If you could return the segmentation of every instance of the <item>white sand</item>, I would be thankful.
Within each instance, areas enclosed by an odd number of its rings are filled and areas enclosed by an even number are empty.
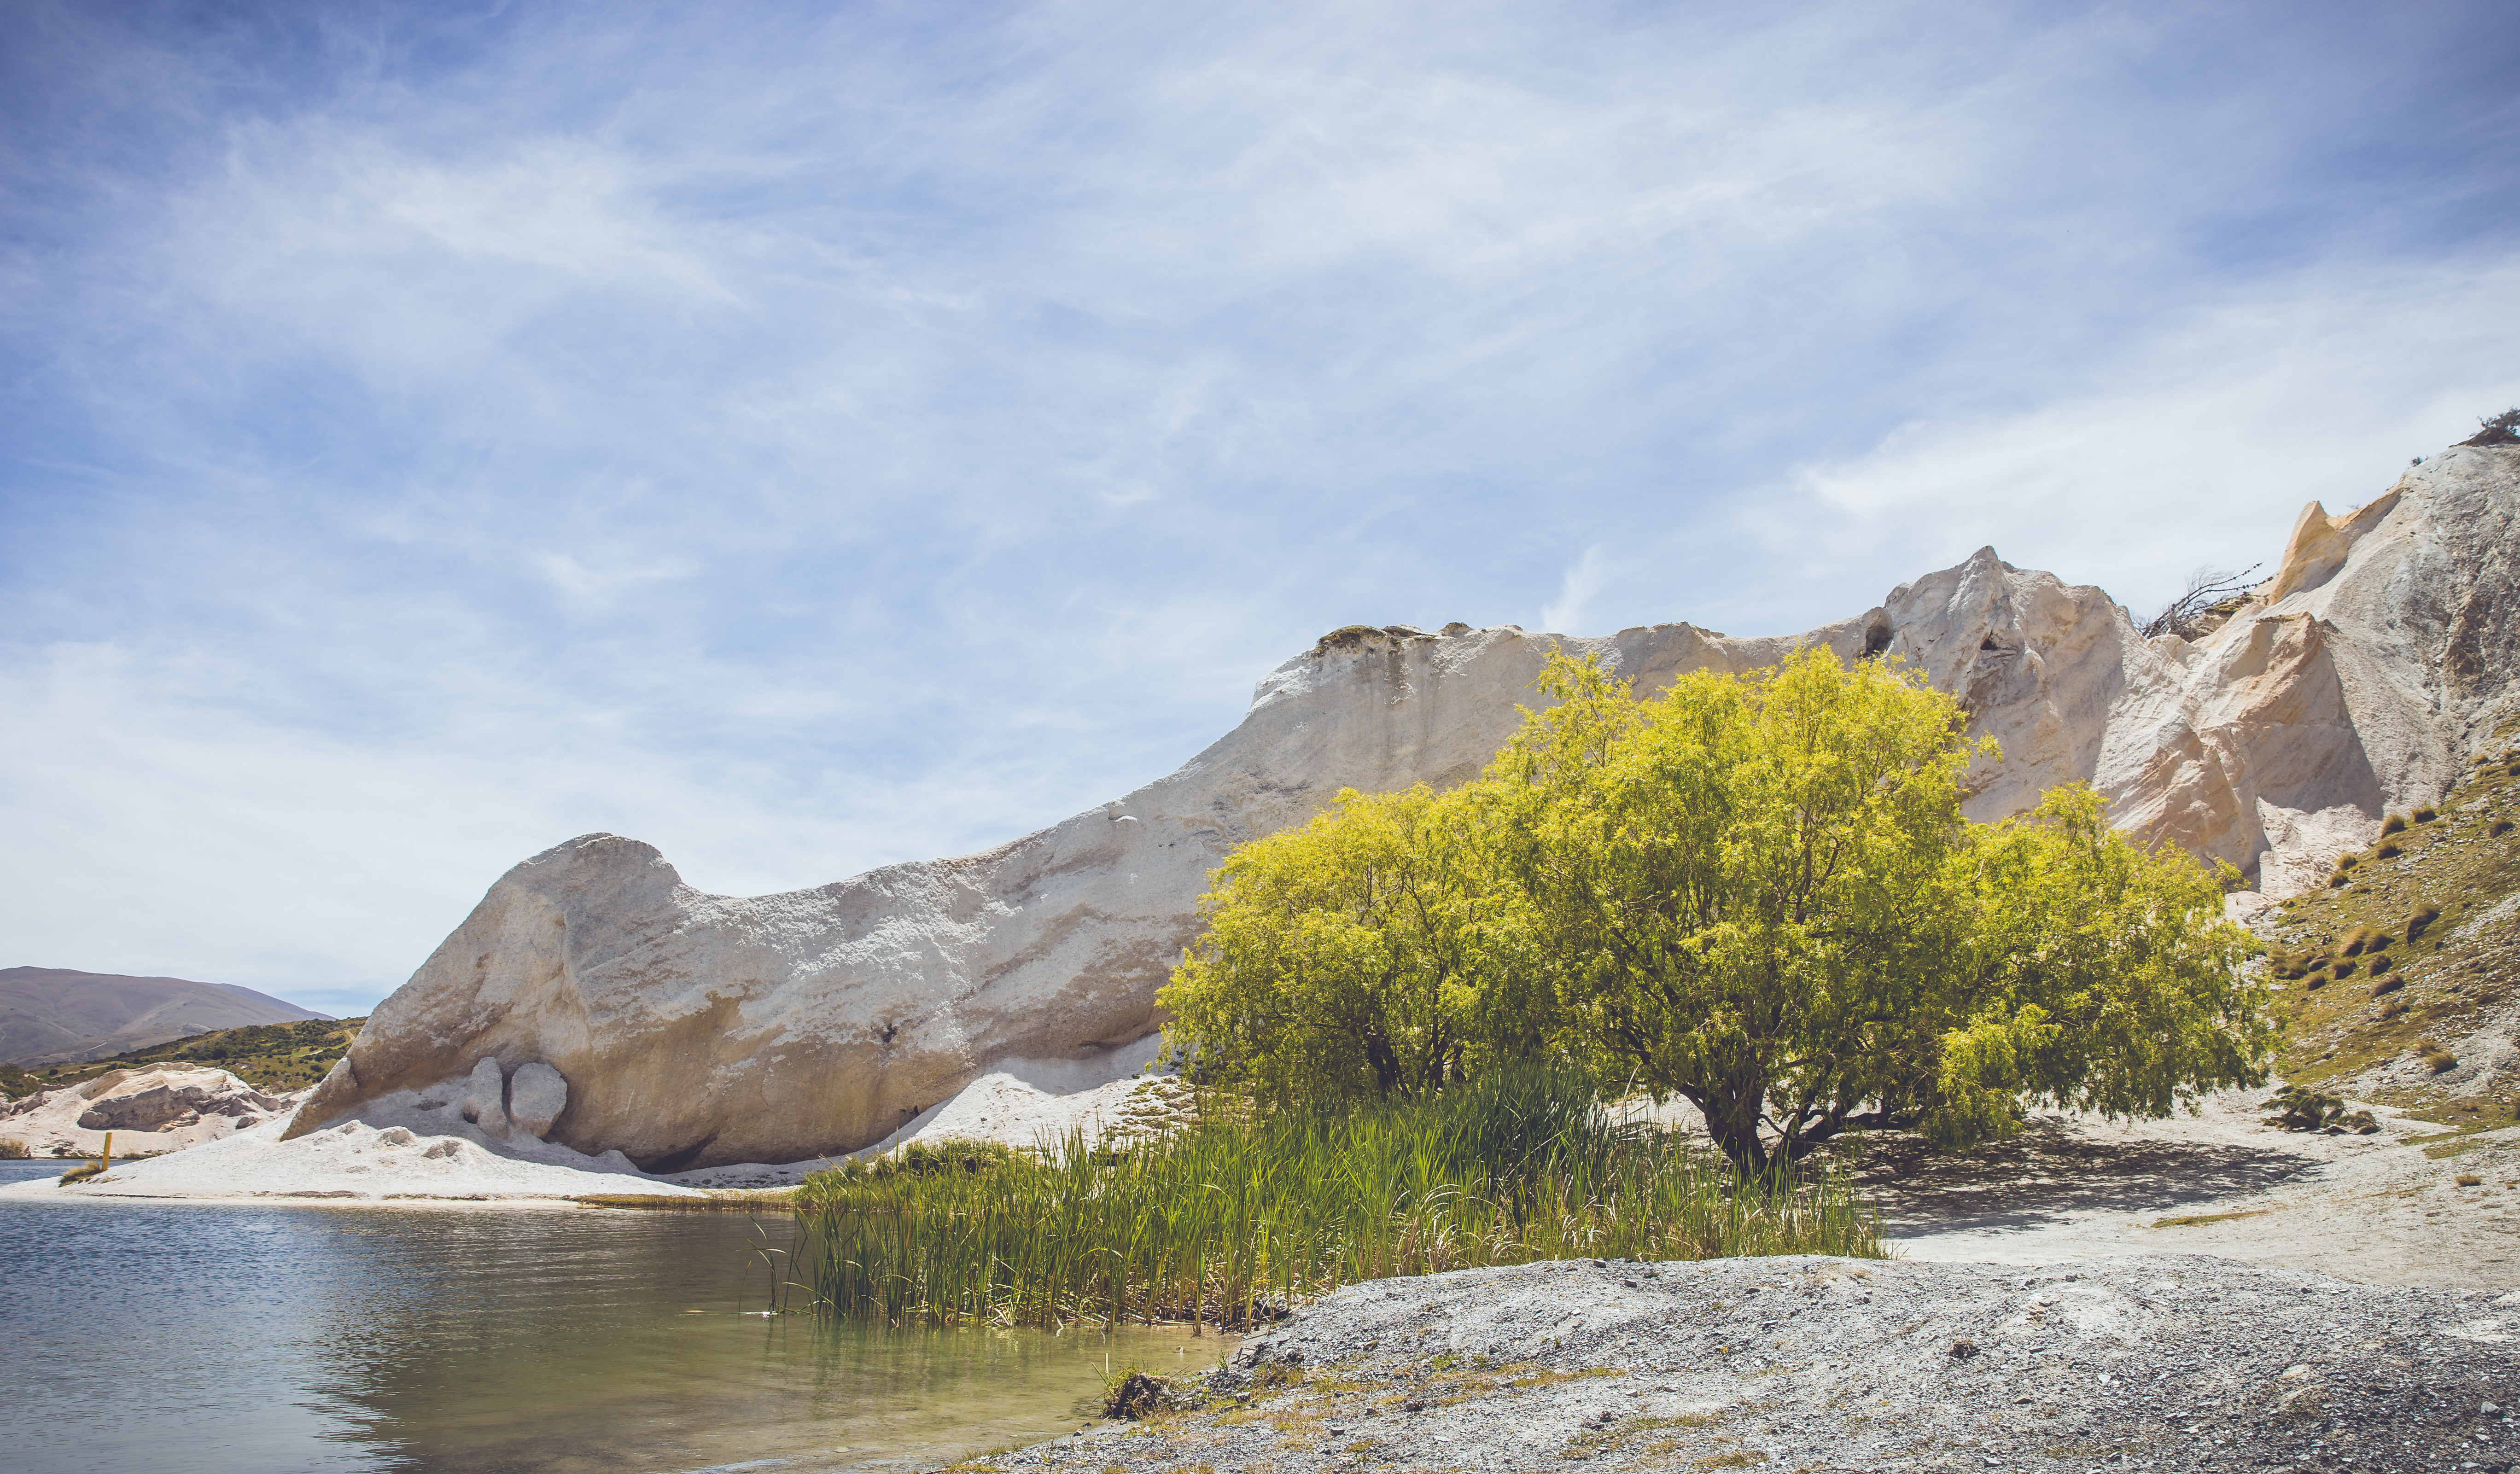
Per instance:
[[[457,1077],[428,1090],[398,1092],[369,1104],[358,1119],[283,1142],[290,1116],[208,1136],[190,1149],[115,1166],[105,1175],[63,1187],[52,1178],[0,1188],[0,1194],[63,1201],[143,1197],[215,1201],[297,1200],[406,1206],[467,1202],[561,1202],[592,1194],[703,1195],[715,1190],[777,1190],[843,1158],[819,1158],[788,1164],[735,1164],[663,1176],[645,1175],[617,1150],[591,1156],[518,1133],[497,1138],[460,1117],[465,1079]],[[1061,1092],[1058,1071],[993,1072],[916,1118],[891,1138],[853,1156],[874,1155],[915,1140],[982,1139],[1029,1147],[1081,1129],[1095,1139],[1129,1129],[1162,1110],[1157,1085],[1131,1077]]]
[[[477,1140],[452,1135],[421,1136],[407,1129],[351,1122],[295,1140],[281,1141],[279,1122],[170,1155],[115,1166],[104,1175],[64,1186],[51,1178],[0,1187],[0,1195],[60,1200],[176,1198],[211,1201],[257,1201],[279,1198],[370,1204],[564,1199],[591,1192],[693,1193],[693,1189],[647,1178],[615,1153],[591,1158],[536,1141],[535,1161],[516,1150],[494,1151]],[[561,1152],[575,1161],[549,1160]]]

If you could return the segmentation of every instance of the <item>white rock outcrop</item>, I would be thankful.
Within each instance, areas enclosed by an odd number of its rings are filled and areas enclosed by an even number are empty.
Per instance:
[[[978,855],[886,868],[811,890],[744,899],[696,892],[652,846],[605,833],[569,840],[513,869],[372,1021],[292,1128],[313,1131],[391,1093],[430,1088],[485,1057],[546,1060],[566,1077],[568,1108],[553,1139],[584,1153],[618,1148],[652,1172],[801,1158],[874,1143],[1009,1058],[1096,1084],[1160,1022],[1152,998],[1193,931],[1193,901],[1228,849],[1309,816],[1339,790],[1452,784],[1474,775],[1511,730],[1549,652],[1597,653],[1647,692],[1691,669],[1755,669],[1803,643],[1905,657],[1960,699],[2004,755],[1975,772],[1974,818],[2016,813],[2054,782],[2092,782],[2122,826],[2234,865],[2275,895],[2315,882],[2339,848],[2368,839],[2385,811],[2440,797],[2457,765],[2513,707],[2510,682],[2520,640],[2520,448],[2473,446],[2436,456],[2372,504],[2338,517],[2311,506],[2259,598],[2197,642],[2145,639],[2102,591],[2005,565],[1992,550],[1895,590],[1880,607],[1799,636],[1739,640],[1680,622],[1585,639],[1462,626],[1340,631],[1264,677],[1242,724],[1176,772],[1106,806]],[[505,1102],[491,1077],[482,1109]]]
[[[207,1065],[171,1064],[111,1071],[79,1084],[45,1089],[14,1101],[0,1103],[0,1139],[18,1139],[35,1156],[94,1154],[111,1132],[117,1157],[160,1153],[200,1144],[258,1126],[288,1112],[304,1094],[268,1095],[226,1070]]]

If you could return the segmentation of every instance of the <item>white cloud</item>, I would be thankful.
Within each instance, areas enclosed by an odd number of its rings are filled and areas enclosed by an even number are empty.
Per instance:
[[[2517,392],[2497,335],[2514,304],[2497,71],[2445,20],[2267,30],[2251,17],[1863,6],[1736,13],[1467,4],[1376,6],[510,11],[496,27],[423,7],[266,55],[222,32],[140,31],[109,7],[0,13],[0,58],[28,57],[1,101],[0,170],[19,227],[0,246],[0,401],[18,431],[0,470],[0,692],[10,865],[0,933],[61,964],[188,972],[254,986],[405,974],[502,868],[571,833],[602,826],[658,842],[696,883],[741,892],[815,883],[890,860],[975,848],[1089,807],[1166,771],[1235,721],[1257,675],[1339,623],[1530,620],[1581,634],[1679,617],[1747,633],[1807,628],[1984,544],[2139,603],[2195,564],[2259,558],[2308,496],[2354,501]]]
[[[1581,557],[1564,571],[1557,598],[1542,608],[1538,629],[1559,633],[1588,633],[1589,605],[1609,580],[1609,570],[1604,546],[1597,544],[1585,549]]]
[[[559,591],[583,603],[600,605],[610,602],[623,592],[643,585],[686,579],[694,575],[692,567],[670,560],[651,566],[614,566],[599,569],[588,566],[571,554],[544,553],[531,559],[535,566]]]
[[[2478,407],[2520,401],[2520,382],[2501,325],[2520,311],[2520,261],[2502,258],[2420,271],[2306,273],[2126,345],[2085,390],[2009,414],[1909,423],[1861,457],[1804,465],[1772,504],[1745,519],[1778,555],[1830,579],[1850,579],[1857,568],[1902,579],[1956,561],[1975,546],[1993,543],[2009,560],[2105,587],[2130,604],[2156,605],[2199,563],[2237,567],[2278,555],[2295,514],[2312,499],[2338,511],[2384,493],[2411,459],[2471,433]]]

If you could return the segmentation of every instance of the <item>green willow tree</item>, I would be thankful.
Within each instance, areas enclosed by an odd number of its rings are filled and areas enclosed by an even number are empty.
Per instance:
[[[1553,660],[1541,685],[1557,704],[1532,714],[1479,781],[1448,794],[1344,795],[1314,823],[1238,851],[1203,905],[1207,927],[1163,994],[1176,1042],[1209,1072],[1279,1097],[1427,1091],[1502,1058],[1552,1053],[1698,1107],[1721,1149],[1748,1170],[1797,1158],[1853,1126],[1907,1125],[1955,1147],[2012,1131],[2025,1104],[2048,1100],[2117,1114],[2163,1114],[2206,1088],[2262,1082],[2272,1034],[2262,991],[2240,978],[2246,936],[2222,918],[2223,875],[2172,851],[2147,852],[2109,828],[2088,788],[2058,788],[2025,819],[1985,826],[1961,815],[1968,751],[1957,703],[1894,668],[1809,649],[1746,676],[1692,674],[1642,702],[1592,663]]]
[[[1253,1086],[1278,1103],[1363,1094],[1418,1094],[1474,1071],[1505,1046],[1515,1052],[1541,1052],[1547,1039],[1494,1014],[1515,992],[1508,979],[1528,976],[1526,914],[1477,862],[1483,848],[1462,804],[1420,787],[1372,797],[1345,790],[1311,823],[1241,846],[1218,871],[1219,889],[1202,903],[1207,926],[1160,997],[1177,1015],[1173,1033],[1200,1055],[1210,1074]]]

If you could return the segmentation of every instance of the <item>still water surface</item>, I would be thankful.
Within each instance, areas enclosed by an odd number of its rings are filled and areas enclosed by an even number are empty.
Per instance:
[[[205,1471],[529,1470],[902,1470],[935,1466],[979,1450],[1053,1436],[1079,1427],[1109,1364],[1208,1364],[1222,1344],[1170,1329],[1089,1332],[885,1331],[800,1316],[762,1318],[767,1275],[746,1252],[757,1230],[743,1215],[481,1209],[402,1211],[151,1203],[0,1204],[0,1378],[14,1405],[0,1462],[21,1474],[158,1468]],[[63,1170],[9,1162],[0,1182]],[[761,1226],[784,1244],[788,1221],[767,1217]]]

